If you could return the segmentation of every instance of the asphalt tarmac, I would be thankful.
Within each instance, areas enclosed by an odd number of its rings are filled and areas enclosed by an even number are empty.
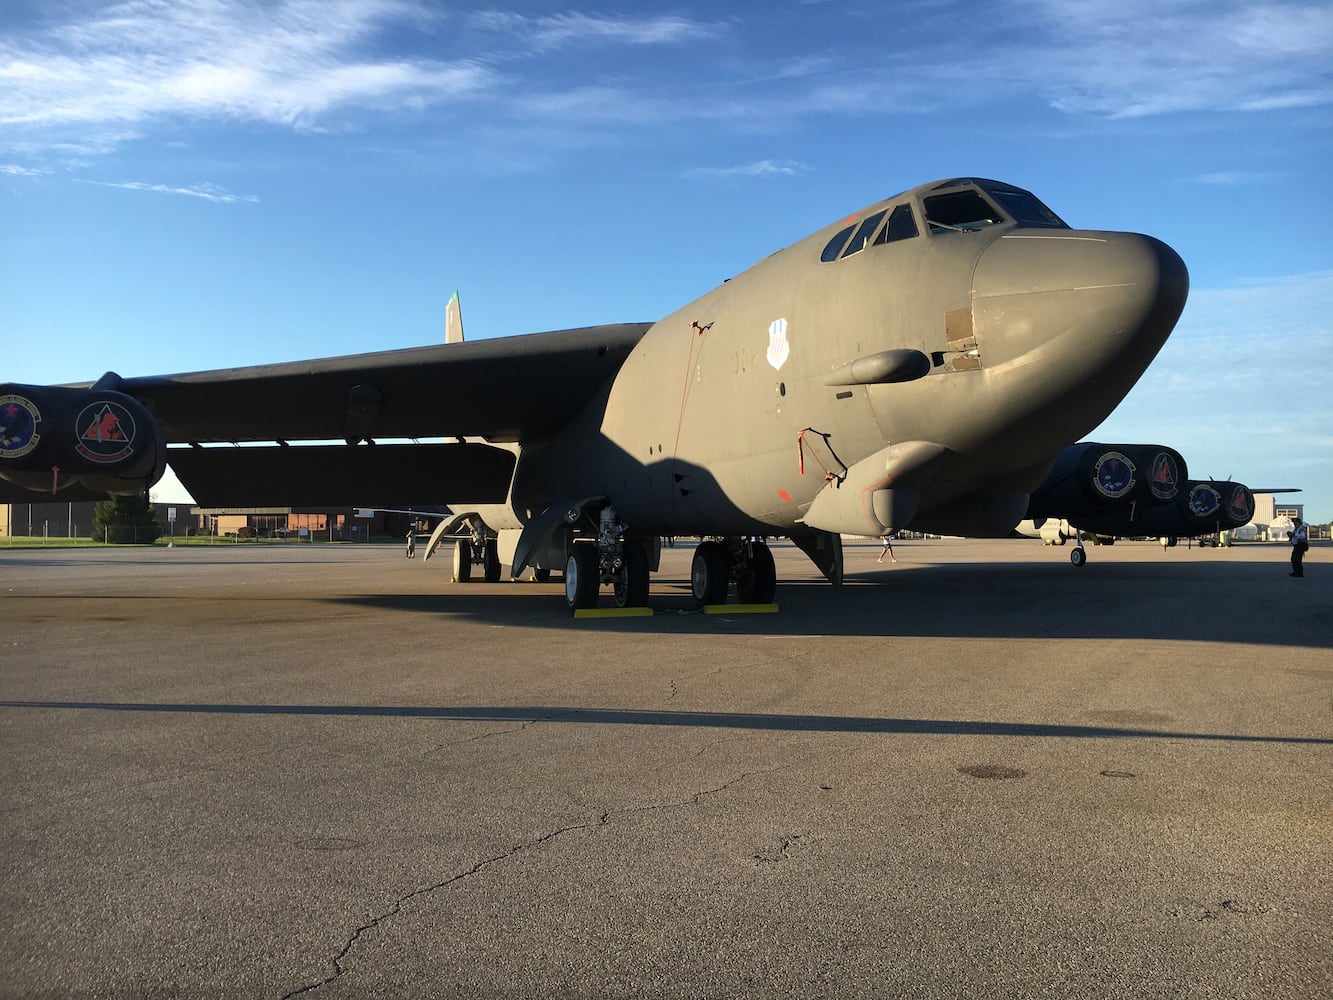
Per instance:
[[[1303,580],[1290,579],[1282,546],[1163,550],[1150,542],[1091,548],[1085,568],[1035,541],[899,541],[896,564],[876,564],[877,543],[847,546],[848,584],[834,591],[795,548],[778,547],[779,615],[688,614],[689,545],[666,550],[647,619],[572,620],[558,584],[449,585],[449,558],[405,561],[399,548],[344,545],[88,550],[0,550],[0,995],[7,997],[1325,997],[1333,990],[1333,546],[1315,545]]]

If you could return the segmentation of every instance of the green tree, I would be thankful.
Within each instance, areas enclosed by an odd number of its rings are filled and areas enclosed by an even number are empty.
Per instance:
[[[152,505],[143,493],[131,495],[116,495],[98,503],[94,508],[93,535],[95,539],[117,544],[152,544],[162,532]]]

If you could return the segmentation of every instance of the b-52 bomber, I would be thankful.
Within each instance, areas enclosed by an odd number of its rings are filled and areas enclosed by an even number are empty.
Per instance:
[[[773,254],[657,322],[609,325],[323,359],[185,374],[124,378],[111,371],[89,385],[0,385],[0,475],[12,485],[6,500],[140,491],[158,480],[167,461],[203,505],[392,506],[447,503],[454,516],[440,528],[462,528],[463,576],[474,558],[497,580],[502,558],[513,573],[563,571],[568,606],[593,607],[606,584],[620,607],[646,606],[662,537],[698,536],[690,581],[695,598],[707,605],[724,602],[732,586],[744,603],[772,602],[777,578],[766,538],[790,538],[835,586],[843,577],[841,534],[876,536],[905,529],[981,537],[1005,536],[1026,516],[1068,448],[1109,415],[1160,350],[1186,302],[1189,276],[1178,254],[1156,238],[1125,232],[1072,229],[1031,192],[995,180],[961,177],[923,185],[866,207]]]

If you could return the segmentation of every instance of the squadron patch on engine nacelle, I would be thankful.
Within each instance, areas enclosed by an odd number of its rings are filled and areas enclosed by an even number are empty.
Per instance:
[[[109,400],[103,400],[89,405],[82,410],[75,425],[79,436],[76,448],[78,454],[92,462],[107,464],[119,462],[133,454],[132,446],[136,432],[135,421],[125,406]]]
[[[1170,454],[1163,452],[1154,459],[1150,485],[1153,496],[1158,499],[1167,500],[1174,498],[1178,490],[1178,484],[1179,474],[1176,461]]]
[[[1097,490],[1109,499],[1118,499],[1126,495],[1133,489],[1136,483],[1135,476],[1136,466],[1128,457],[1119,452],[1112,451],[1104,454],[1099,458],[1094,467],[1094,484]]]
[[[31,401],[22,396],[11,394],[0,396],[0,457],[10,459],[26,455],[36,447],[41,439],[37,426],[41,419],[40,411]]]
[[[1200,517],[1208,517],[1215,513],[1221,505],[1221,498],[1219,492],[1210,485],[1201,483],[1193,487],[1188,496],[1188,506],[1191,512]]]
[[[1229,502],[1229,515],[1236,521],[1241,524],[1249,522],[1253,518],[1255,506],[1252,492],[1246,487],[1238,484],[1232,492]]]

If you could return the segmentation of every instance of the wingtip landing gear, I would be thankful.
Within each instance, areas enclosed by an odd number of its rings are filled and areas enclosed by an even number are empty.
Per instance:
[[[453,546],[453,583],[472,583],[472,565],[480,565],[482,578],[489,583],[500,583],[500,540],[487,532],[487,528],[477,520],[468,525],[472,535],[461,536]],[[431,548],[436,547],[432,540]]]
[[[1086,562],[1086,554],[1080,529],[1075,528],[1075,546],[1070,553],[1070,560],[1072,565],[1077,568],[1082,567]]]

